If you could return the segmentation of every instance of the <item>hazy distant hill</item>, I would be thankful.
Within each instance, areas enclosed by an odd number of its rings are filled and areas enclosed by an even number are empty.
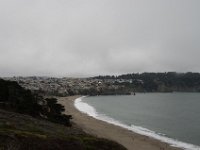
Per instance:
[[[200,73],[194,73],[190,72],[186,73],[166,72],[164,73],[144,73],[138,74],[140,73],[127,74],[116,76],[102,76],[94,77],[94,79],[109,80],[107,79],[111,80],[116,81],[115,84],[122,84],[137,92],[137,91],[142,92],[171,92],[175,91],[180,92],[200,92]],[[116,82],[119,80],[124,80],[124,82]],[[127,81],[132,81],[130,82],[125,82]]]
[[[140,73],[127,74],[116,76],[99,76],[87,78],[63,78],[41,77],[21,77],[5,78],[8,80],[15,81],[25,88],[30,90],[33,92],[39,93],[43,95],[63,96],[76,95],[121,95],[130,94],[136,92],[200,92],[200,73],[190,73],[192,72],[185,73],[167,72],[165,73],[144,73],[138,74]]]

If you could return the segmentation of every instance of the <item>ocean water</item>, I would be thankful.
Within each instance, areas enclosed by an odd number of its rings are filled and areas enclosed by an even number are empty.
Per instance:
[[[75,102],[75,107],[81,111],[93,117],[122,127],[140,134],[146,135],[151,137],[168,143],[173,146],[182,148],[190,150],[200,150],[200,93],[147,93],[145,94],[137,92],[135,96],[131,95],[127,96],[95,96],[78,98]]]

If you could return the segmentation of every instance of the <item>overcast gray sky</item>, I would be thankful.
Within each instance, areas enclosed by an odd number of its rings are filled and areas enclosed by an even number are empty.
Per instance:
[[[173,71],[182,72],[191,71],[200,72],[200,0],[0,0],[0,76],[28,76],[32,75],[49,76],[90,76],[102,74],[116,74],[138,72],[156,72]]]

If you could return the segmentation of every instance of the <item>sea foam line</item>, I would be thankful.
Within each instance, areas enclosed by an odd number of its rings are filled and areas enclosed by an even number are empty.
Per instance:
[[[77,98],[74,103],[74,106],[81,112],[87,114],[87,115],[92,117],[96,119],[104,121],[110,124],[113,124],[121,127],[127,129],[136,133],[150,137],[163,142],[170,144],[171,146],[181,148],[187,150],[200,150],[200,146],[198,146],[180,141],[175,139],[169,138],[163,135],[164,134],[157,133],[148,129],[138,126],[133,125],[129,126],[125,124],[124,124],[119,121],[107,116],[108,115],[98,113],[95,108],[90,105],[89,104],[82,101],[82,99],[86,96],[82,96],[84,97]]]

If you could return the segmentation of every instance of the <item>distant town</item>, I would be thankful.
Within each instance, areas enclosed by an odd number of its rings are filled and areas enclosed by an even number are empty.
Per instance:
[[[47,95],[65,96],[72,95],[78,95],[82,94],[87,95],[98,95],[105,94],[103,95],[114,94],[130,94],[131,91],[127,91],[123,90],[127,88],[122,84],[127,83],[131,84],[132,83],[132,79],[105,79],[85,78],[61,78],[43,77],[39,77],[33,76],[35,77],[20,77],[4,78],[5,80],[9,80],[18,82],[21,86],[34,92],[35,90],[35,92]]]
[[[165,73],[151,73],[133,74],[129,74],[117,76],[101,76],[86,78],[71,78],[63,77],[65,78],[45,77],[39,77],[35,76],[27,77],[5,77],[2,79],[8,80],[15,81],[19,83],[23,87],[32,91],[45,95],[67,96],[72,95],[118,95],[133,94],[136,92],[175,92],[173,91],[182,92],[200,92],[200,73],[185,73],[167,72]]]

